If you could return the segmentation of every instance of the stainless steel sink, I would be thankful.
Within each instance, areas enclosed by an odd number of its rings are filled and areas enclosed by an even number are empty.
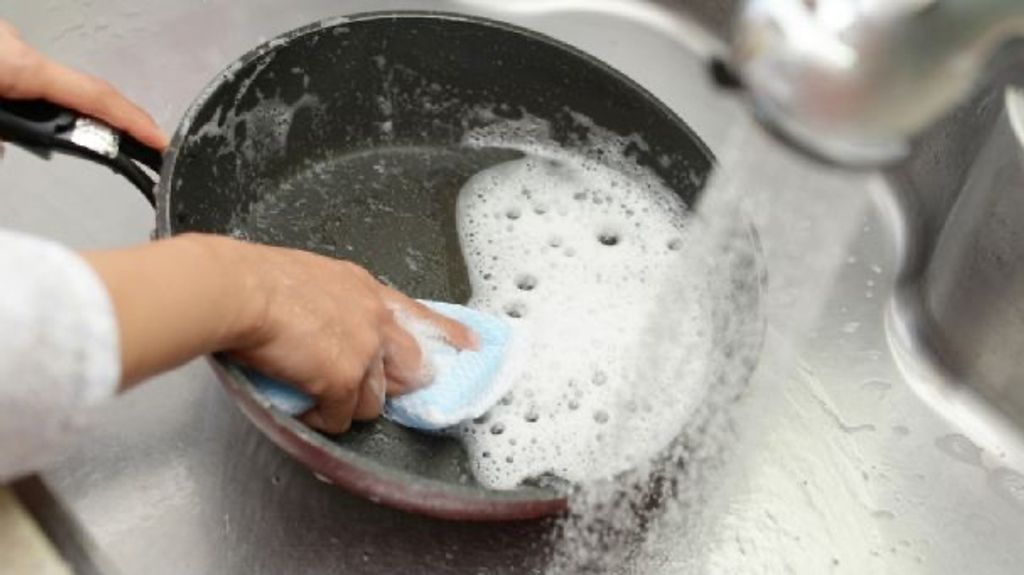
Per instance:
[[[633,570],[639,573],[1017,573],[1024,562],[1024,478],[1019,445],[1024,409],[1023,386],[1014,384],[1015,360],[1022,352],[1019,217],[1024,208],[1018,103],[1005,92],[1005,77],[924,138],[912,160],[866,186],[853,240],[838,247],[836,270],[811,331],[799,342],[779,325],[769,326],[765,349],[749,389],[732,414],[736,438],[701,501],[654,529]],[[204,364],[196,363],[143,387],[98,413],[95,431],[44,478],[123,573],[543,573],[552,524],[469,525],[438,522],[378,507],[319,482],[263,438],[231,405]],[[68,0],[11,3],[3,13],[49,54],[111,79],[150,110],[170,130],[191,99],[218,70],[257,42],[291,28],[338,13],[399,8],[462,10],[515,22],[558,37],[604,59],[644,85],[687,120],[716,153],[723,154],[732,132],[749,119],[742,104],[710,87],[700,53],[713,50],[715,39],[658,10],[683,5],[714,33],[722,33],[731,2],[507,1],[500,2],[344,0],[256,1],[202,0],[84,3]],[[29,230],[86,248],[145,241],[153,219],[148,210],[119,179],[68,159],[41,170],[37,160],[10,149],[0,167],[0,225]]]
[[[1019,277],[1024,264],[1019,223],[1023,208],[1020,191],[1024,176],[1024,100],[1014,87],[1022,77],[1007,77],[993,83],[946,121],[925,135],[911,160],[890,173],[906,228],[905,260],[890,322],[894,346],[912,382],[926,400],[994,449],[1005,451],[1019,466],[1024,428],[1024,390],[1020,375],[1024,366],[1024,300]]]

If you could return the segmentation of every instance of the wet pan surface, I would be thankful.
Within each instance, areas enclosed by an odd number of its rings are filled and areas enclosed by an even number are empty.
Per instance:
[[[473,148],[462,145],[466,131],[529,114],[550,124],[552,138],[569,148],[586,138],[588,129],[580,115],[621,136],[637,135],[646,145],[627,150],[627,155],[656,174],[689,205],[712,167],[711,155],[686,124],[636,84],[593,58],[538,34],[496,22],[436,13],[391,13],[332,20],[291,32],[252,51],[213,82],[188,112],[166,156],[158,191],[158,235],[165,236],[190,231],[230,234],[261,242],[299,248],[360,263],[385,281],[415,297],[463,302],[471,295],[455,224],[455,197],[473,174],[520,156],[518,151],[500,148]],[[283,448],[326,479],[378,501],[417,512],[455,519],[522,519],[554,513],[565,507],[564,494],[557,488],[536,486],[501,492],[481,488],[472,477],[464,451],[455,439],[412,432],[383,421],[359,426],[340,437],[321,436],[268,406],[241,374],[216,359],[218,373],[249,418]]]

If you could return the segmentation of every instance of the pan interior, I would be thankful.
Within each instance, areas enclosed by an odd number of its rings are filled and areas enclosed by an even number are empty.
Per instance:
[[[501,148],[470,148],[460,144],[466,131],[528,114],[549,123],[553,139],[570,148],[586,136],[587,128],[575,120],[579,113],[615,134],[640,136],[647,146],[626,150],[633,160],[653,171],[688,204],[693,202],[712,166],[711,154],[682,121],[633,83],[584,54],[522,30],[464,18],[427,15],[394,15],[369,17],[299,30],[256,50],[217,81],[190,112],[178,136],[174,164],[163,185],[170,190],[165,219],[171,233],[198,231],[241,236],[254,241],[298,248],[355,261],[412,297],[465,302],[470,289],[455,225],[455,198],[466,181],[479,171],[521,156],[519,151]],[[366,457],[411,476],[475,488],[462,447],[454,439],[412,432],[381,420],[332,439],[343,450]]]

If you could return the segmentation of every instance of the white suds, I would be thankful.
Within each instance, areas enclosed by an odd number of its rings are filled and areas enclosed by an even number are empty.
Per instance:
[[[593,142],[587,150],[571,151],[544,140],[544,123],[530,119],[493,125],[469,136],[469,144],[519,149],[525,157],[489,169],[472,178],[458,196],[458,228],[473,290],[471,307],[510,317],[517,329],[528,333],[530,344],[508,359],[500,377],[514,378],[513,391],[484,417],[455,431],[466,445],[477,480],[491,488],[511,488],[530,478],[552,475],[574,482],[606,478],[644,463],[674,440],[706,396],[711,345],[711,308],[702,261],[689,250],[695,229],[682,201],[652,173],[637,166],[622,153],[629,140],[591,128]],[[663,318],[671,318],[671,333],[667,335]]]

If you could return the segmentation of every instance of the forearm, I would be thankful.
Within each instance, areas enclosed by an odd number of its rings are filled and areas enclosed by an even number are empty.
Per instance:
[[[238,251],[231,240],[209,236],[188,235],[131,248],[82,254],[106,285],[113,303],[119,328],[122,366],[122,389],[143,379],[184,363],[195,357],[235,346],[246,337],[258,312],[260,296],[233,252]]]

